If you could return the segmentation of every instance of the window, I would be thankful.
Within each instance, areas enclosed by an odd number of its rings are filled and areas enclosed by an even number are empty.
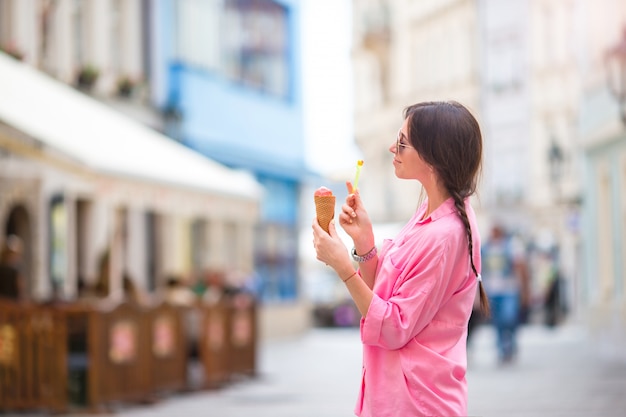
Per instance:
[[[50,0],[41,0],[38,4],[38,14],[37,19],[39,25],[40,37],[40,41],[38,46],[39,50],[39,67],[50,74],[58,74],[58,58],[59,54],[57,49],[58,47],[55,37],[57,14],[57,3]]]
[[[199,273],[203,271],[207,263],[206,260],[210,251],[208,236],[207,237],[208,223],[206,219],[195,219],[191,224],[191,261],[192,271],[195,273]]]
[[[297,231],[293,227],[282,224],[268,222],[258,226],[255,235],[255,267],[258,274],[258,294],[260,298],[267,301],[290,300],[295,299],[298,293],[297,244]]]
[[[83,0],[75,0],[73,14],[73,47],[74,45],[73,54],[74,61],[78,64],[85,64],[86,57],[85,56],[85,20],[86,8]]]
[[[239,229],[237,223],[229,221],[224,224],[224,259],[226,260],[226,264],[227,268],[237,270],[239,266],[240,260],[239,255],[238,257],[240,240],[239,235]]]
[[[111,37],[111,46],[110,50],[111,56],[111,67],[118,73],[122,71],[122,55],[124,48],[124,38],[123,13],[121,0],[113,0],[111,3],[110,29]]]
[[[287,9],[270,0],[226,0],[224,21],[225,25],[223,42],[225,71],[228,77],[238,82],[277,96],[286,97],[289,90]]]
[[[221,0],[177,0],[176,5],[176,55],[178,59],[194,66],[210,70],[219,70],[220,60],[220,30]]]
[[[12,18],[11,20],[12,12],[12,5],[11,0],[0,0],[0,48],[4,49],[10,47],[10,43],[13,41]]]
[[[290,89],[289,56],[290,52],[287,8],[271,0],[181,0],[176,3],[176,55],[179,60],[196,67],[212,71],[237,83],[274,95],[285,98],[289,96]]]
[[[53,287],[57,287],[61,285],[65,282],[67,273],[67,213],[64,198],[60,195],[52,198],[50,202],[50,216],[49,220],[50,234],[50,279]]]

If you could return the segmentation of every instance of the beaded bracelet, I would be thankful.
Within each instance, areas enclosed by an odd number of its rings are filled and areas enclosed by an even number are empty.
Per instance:
[[[359,263],[363,263],[368,261],[373,258],[377,255],[377,249],[375,245],[370,251],[363,255],[358,255],[356,252],[356,248],[353,247],[351,253],[352,257],[355,261]]]

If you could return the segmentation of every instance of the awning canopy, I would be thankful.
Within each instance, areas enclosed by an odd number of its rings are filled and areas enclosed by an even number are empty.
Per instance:
[[[147,127],[102,103],[20,62],[0,53],[0,120],[32,137],[46,146],[56,149],[92,169],[116,175],[192,188],[215,193],[227,194],[256,199],[260,197],[262,188],[251,174],[225,167]]]

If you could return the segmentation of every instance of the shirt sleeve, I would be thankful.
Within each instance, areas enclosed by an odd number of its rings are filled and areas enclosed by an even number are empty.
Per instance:
[[[403,248],[402,254],[388,254],[380,268],[378,279],[390,280],[395,283],[388,299],[384,299],[375,292],[366,316],[362,323],[362,340],[364,344],[379,346],[388,349],[398,349],[404,346],[431,322],[441,306],[450,296],[447,291],[453,274],[455,260],[459,258],[454,250],[451,254],[448,241],[444,240],[419,251],[413,247]],[[417,253],[414,257],[406,254]]]

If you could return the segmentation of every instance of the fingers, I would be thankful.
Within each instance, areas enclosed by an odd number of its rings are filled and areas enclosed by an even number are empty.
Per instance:
[[[359,190],[354,188],[351,182],[350,181],[346,181],[346,186],[348,193],[349,197],[351,195],[359,195]]]
[[[345,202],[347,204],[356,211],[359,206],[360,206],[360,196],[358,192],[358,190],[356,193],[352,193],[347,196]]]
[[[348,194],[352,194],[353,192],[353,187],[351,181],[346,181],[346,186]]]
[[[314,219],[313,217],[312,227],[313,231],[313,235],[316,236],[320,235],[320,233],[326,233],[321,227],[318,222],[317,219],[317,217],[315,217]]]
[[[332,237],[337,236],[336,230],[334,222],[334,218],[329,224],[329,232],[327,233],[319,224],[316,217],[314,218],[312,223],[313,235],[315,241],[321,240],[330,235]],[[331,232],[331,227],[334,232],[334,236]]]
[[[312,224],[313,234],[312,244],[316,254],[316,259],[332,267],[332,262],[336,257],[337,248],[341,241],[337,233],[334,218],[329,224],[329,232],[324,231],[318,223],[316,218],[314,219]]]
[[[351,202],[349,197],[348,196],[348,201],[346,201],[346,203],[342,205],[342,214],[346,214],[349,218],[354,218],[358,217],[356,212],[358,207],[354,199],[353,198]]]
[[[329,223],[328,227],[329,231],[329,235],[334,238],[337,234],[335,226],[335,222],[333,218]]]
[[[350,224],[352,221],[352,216],[349,214],[343,211],[339,214],[339,221],[341,225],[343,225]]]

